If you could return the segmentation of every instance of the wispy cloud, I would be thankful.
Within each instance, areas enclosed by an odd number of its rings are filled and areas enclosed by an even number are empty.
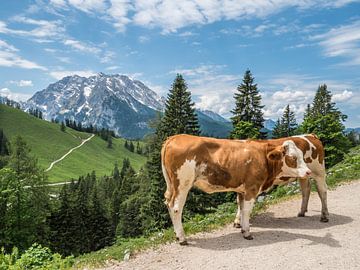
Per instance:
[[[42,42],[50,42],[62,35],[65,33],[65,28],[60,20],[49,21],[51,20],[37,20],[29,18],[22,16],[16,16],[11,19],[11,23],[12,22],[20,23],[33,26],[32,29],[27,30],[19,29],[9,28],[6,22],[0,20],[0,33],[22,36],[31,38],[35,41]]]
[[[35,69],[46,70],[48,69],[36,63],[29,60],[27,60],[18,55],[19,51],[18,49],[13,46],[2,40],[0,40],[0,66],[11,67],[17,67],[27,69]]]
[[[53,71],[49,72],[49,75],[58,80],[59,80],[67,76],[78,75],[78,76],[87,77],[91,76],[96,74],[97,73],[91,70],[60,70],[58,71]]]
[[[63,44],[69,46],[74,49],[82,52],[91,53],[97,54],[101,52],[101,51],[98,47],[94,46],[92,46],[83,42],[73,39],[65,39],[63,42]]]
[[[269,0],[255,1],[240,1],[218,0],[207,1],[189,0],[178,1],[168,0],[134,0],[136,1],[122,0],[52,0],[51,2],[53,7],[60,10],[72,7],[87,13],[96,14],[108,21],[119,31],[123,32],[128,24],[133,24],[148,28],[158,27],[166,34],[176,32],[180,29],[192,25],[204,25],[223,20],[236,20],[250,18],[265,18],[271,15],[276,14],[288,8],[295,8],[301,10],[306,10],[312,8],[338,8],[348,4],[357,0],[339,0],[330,2],[321,0],[313,1],[294,0],[274,1]],[[278,31],[287,30],[284,28]],[[264,31],[259,28],[258,31]]]
[[[318,35],[312,36],[311,39],[317,41],[319,45],[323,48],[323,52],[326,57],[343,57],[348,60],[342,64],[347,65],[360,65],[360,19],[350,24],[334,28],[325,33]]]
[[[33,86],[33,82],[31,80],[27,80],[13,81],[13,80],[8,82],[11,84],[14,84],[20,87],[29,87]]]
[[[0,96],[4,97],[8,97],[6,98],[17,101],[24,101],[28,100],[31,96],[31,94],[27,94],[23,93],[14,92],[8,88],[1,88],[0,91]]]

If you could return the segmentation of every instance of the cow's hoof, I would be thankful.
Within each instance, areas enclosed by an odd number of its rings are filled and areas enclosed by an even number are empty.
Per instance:
[[[178,243],[182,246],[184,246],[188,245],[188,242],[186,240],[184,240]]]
[[[329,220],[327,217],[321,217],[320,222],[326,223],[330,221]]]
[[[253,240],[253,236],[251,234],[247,236],[244,235],[244,237],[243,235],[244,239],[249,240]]]
[[[232,225],[236,228],[241,228],[241,224],[239,223],[235,223]]]
[[[305,213],[300,213],[302,212],[298,213],[298,215],[296,216],[301,217],[305,217]]]

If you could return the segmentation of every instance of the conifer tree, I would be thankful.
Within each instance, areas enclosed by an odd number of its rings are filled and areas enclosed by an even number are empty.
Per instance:
[[[140,145],[139,141],[137,141],[136,148],[136,153],[141,155],[142,153],[142,149]]]
[[[263,123],[264,121],[262,109],[264,107],[261,103],[261,96],[257,88],[257,84],[254,84],[254,78],[251,73],[250,70],[246,70],[244,75],[243,82],[237,88],[237,92],[234,96],[235,100],[235,109],[231,111],[233,115],[232,120],[233,127],[234,131],[240,122],[247,122],[252,123],[259,133],[262,138],[266,135],[259,132],[263,127]],[[234,134],[231,135],[234,137]]]
[[[278,118],[272,131],[272,137],[275,138],[279,138],[283,137],[284,132],[283,128],[283,124],[282,126],[280,118]]]
[[[332,97],[331,92],[327,89],[327,85],[325,84],[319,86],[314,98],[312,105],[306,113],[304,120],[301,126],[301,131],[305,133],[315,133],[321,140],[325,147],[325,164],[329,167],[342,160],[344,155],[350,147],[350,143],[344,134],[345,127],[343,124],[347,117],[337,108],[335,103],[331,101]]]
[[[128,142],[129,141],[125,140],[124,146],[126,149],[130,149],[127,147],[129,147]]]
[[[75,199],[74,189],[68,187],[68,185],[63,185],[59,198],[60,205],[58,209],[53,212],[49,220],[51,231],[50,241],[51,249],[61,254],[66,255],[77,254],[79,245],[74,236],[78,234],[77,218],[75,210],[75,206],[74,197]]]
[[[132,141],[130,141],[129,146],[129,151],[134,152],[135,147],[134,146],[134,145]]]
[[[276,138],[287,137],[295,135],[298,126],[296,122],[295,113],[291,110],[289,105],[287,105],[280,120],[277,121],[272,134],[273,134],[273,138]]]
[[[0,127],[0,169],[4,167],[7,163],[9,158],[9,143],[2,129]]]
[[[109,135],[107,141],[107,148],[113,148],[112,140],[112,136]]]
[[[22,250],[28,248],[35,242],[44,242],[47,229],[46,218],[49,213],[49,195],[47,187],[45,185],[47,178],[43,172],[39,167],[35,158],[30,155],[30,149],[26,142],[18,135],[13,142],[9,161],[6,167],[0,171],[0,205],[6,208],[2,208],[3,215],[2,226],[0,236],[0,245],[8,249],[15,246]]]
[[[60,130],[63,132],[65,132],[66,128],[65,124],[63,123],[65,122],[61,122]]]
[[[166,130],[167,136],[184,133],[187,134],[200,135],[200,128],[194,106],[194,104],[191,100],[191,94],[188,90],[185,81],[181,75],[177,74],[171,89],[168,95],[166,102],[166,106],[164,116],[162,122],[162,128]]]
[[[112,225],[110,221],[106,216],[105,210],[98,196],[97,188],[95,184],[93,191],[91,202],[91,206],[90,207],[88,224],[89,228],[89,233],[90,247],[89,251],[94,251],[102,248],[111,244],[113,241],[115,235],[113,234]]]
[[[177,134],[183,133],[195,135],[200,135],[200,130],[196,113],[195,114],[194,104],[191,100],[191,93],[187,89],[185,81],[181,75],[177,74],[166,101],[164,116],[160,121],[154,122],[156,126],[155,134],[150,148],[151,152],[145,167],[150,181],[148,189],[145,193],[146,195],[146,202],[142,207],[141,211],[143,227],[147,230],[154,230],[159,228],[163,228],[170,225],[170,219],[164,200],[164,194],[166,187],[165,181],[163,177],[161,166],[161,157],[160,153],[163,141],[168,137]],[[199,201],[201,196],[206,196],[199,191],[195,191],[199,193],[197,200]],[[187,205],[191,205],[193,200],[191,202],[191,194],[189,198]]]

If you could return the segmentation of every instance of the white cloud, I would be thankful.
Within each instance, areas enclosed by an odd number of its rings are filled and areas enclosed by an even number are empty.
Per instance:
[[[9,99],[17,101],[24,101],[28,100],[31,96],[31,94],[19,93],[13,92],[8,88],[3,88],[1,89],[0,90],[0,96],[7,97]]]
[[[338,8],[348,4],[357,0],[346,0],[330,1],[318,0],[314,1],[294,0],[284,0],[280,1],[264,0],[259,1],[241,0],[184,0],[180,1],[168,0],[136,0],[132,1],[126,0],[67,0],[66,5],[64,0],[52,0],[51,2],[54,8],[63,9],[70,7],[74,7],[84,12],[93,14],[98,13],[100,18],[103,18],[113,24],[116,29],[121,32],[125,31],[127,25],[131,23],[137,25],[148,28],[158,27],[165,33],[177,32],[180,29],[192,25],[202,25],[224,20],[237,20],[249,18],[265,18],[289,8],[293,8],[301,10],[328,8]],[[262,32],[266,26],[264,25],[256,30]],[[289,31],[285,26],[277,31]]]
[[[83,42],[73,39],[66,39],[63,41],[64,45],[70,46],[72,48],[76,50],[88,53],[92,53],[97,54],[101,52],[101,50],[95,46],[92,46]]]
[[[139,36],[138,40],[139,40],[140,43],[145,43],[149,41],[151,39],[147,36]]]
[[[47,70],[46,68],[34,62],[24,59],[20,56],[17,54],[19,50],[13,46],[2,40],[0,40],[0,66],[11,67],[17,67],[27,69],[34,69]]]
[[[119,69],[121,67],[119,66],[110,66],[106,68],[105,69],[110,71]]]
[[[49,74],[49,75],[58,80],[59,80],[67,76],[77,75],[83,77],[89,77],[96,74],[96,72],[89,70],[62,70],[60,71],[51,71]]]
[[[19,81],[9,81],[9,83],[14,84],[20,87],[28,87],[33,86],[33,82],[30,80],[21,80]]]
[[[241,76],[229,74],[224,74],[225,65],[201,65],[191,69],[178,69],[170,71],[170,74],[175,74],[179,73],[183,75],[193,96],[195,103],[198,108],[211,110],[225,116],[233,109],[234,105],[233,95],[237,86],[241,80]]]
[[[0,33],[30,37],[35,41],[42,42],[49,42],[63,35],[65,31],[65,29],[60,20],[51,21],[45,20],[37,20],[29,18],[22,16],[16,16],[11,19],[12,23],[13,22],[21,23],[33,26],[33,28],[29,30],[25,30],[9,28],[5,22],[0,21]]]
[[[319,45],[323,48],[323,52],[326,57],[344,57],[349,60],[342,64],[349,65],[360,65],[360,19],[348,25],[344,25],[339,27],[334,28],[323,34],[317,35],[311,37],[312,40],[317,40]]]
[[[263,99],[265,117],[275,119],[281,117],[283,110],[288,103],[293,111],[294,109],[298,121],[302,120],[307,104],[311,104],[319,85],[326,83],[333,95],[332,102],[341,102],[352,106],[353,100],[352,101],[354,95],[352,91],[342,89],[353,89],[354,87],[352,84],[345,81],[325,80],[321,78],[313,76],[298,74],[281,74],[270,80],[265,81],[263,84],[267,86],[268,91],[266,93],[262,93]]]
[[[87,13],[103,11],[106,7],[106,1],[102,0],[68,0],[68,4],[82,11]],[[62,5],[63,7],[64,5],[64,1],[60,1]]]
[[[343,92],[334,94],[332,97],[332,101],[337,102],[343,102],[349,100],[352,96],[353,98],[353,93],[352,91],[344,90]]]

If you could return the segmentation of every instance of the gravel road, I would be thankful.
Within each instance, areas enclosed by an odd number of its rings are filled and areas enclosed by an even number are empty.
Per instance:
[[[131,257],[129,261],[103,268],[107,270],[130,269],[194,269],[198,270],[213,269],[299,269],[360,269],[360,181],[340,186],[335,190],[328,192],[328,205],[330,213],[330,223],[320,223],[320,201],[316,193],[311,194],[307,216],[303,218],[295,217],[300,207],[300,198],[293,199],[270,207],[266,212],[251,219],[251,230],[255,239],[251,241],[242,238],[240,230],[229,225],[219,230],[209,233],[200,233],[188,238],[190,246],[181,246],[176,243],[163,245],[155,249],[146,251]]]

